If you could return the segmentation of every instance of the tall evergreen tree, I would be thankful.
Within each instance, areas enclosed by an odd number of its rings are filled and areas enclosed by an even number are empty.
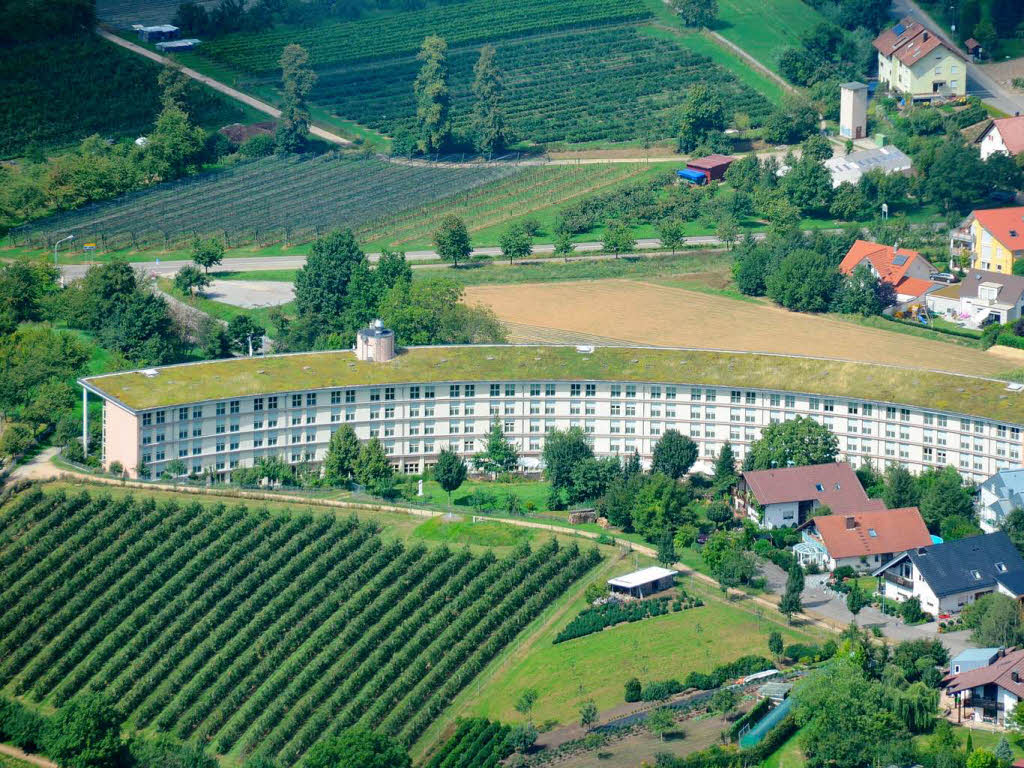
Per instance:
[[[450,103],[450,93],[448,85],[447,44],[442,37],[431,35],[425,38],[417,58],[423,63],[414,83],[414,90],[417,108],[416,113],[419,129],[417,148],[423,153],[440,152],[450,141],[451,136]]]
[[[305,147],[306,135],[309,129],[310,116],[306,100],[316,81],[317,76],[309,65],[309,54],[301,45],[289,44],[284,49],[279,62],[282,70],[283,98],[280,122],[277,129],[276,139],[278,150],[282,152],[300,152]]]
[[[736,462],[735,455],[730,443],[726,442],[721,448],[715,463],[713,480],[716,487],[723,489],[730,487],[734,484],[737,478],[736,471]]]
[[[475,100],[473,115],[473,138],[475,147],[479,152],[491,154],[502,150],[507,142],[506,132],[502,107],[503,83],[495,62],[495,47],[488,44],[482,47],[479,58],[474,67],[474,79],[472,90]]]
[[[484,450],[471,458],[475,468],[481,471],[494,472],[506,472],[514,470],[518,463],[518,450],[504,437],[501,420],[495,419],[491,427]]]
[[[801,611],[803,607],[801,596],[804,586],[804,579],[803,568],[795,562],[789,571],[785,591],[779,603],[779,611],[791,619],[792,615]]]

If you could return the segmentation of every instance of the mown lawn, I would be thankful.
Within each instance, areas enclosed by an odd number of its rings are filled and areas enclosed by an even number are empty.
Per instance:
[[[804,759],[799,746],[799,740],[801,732],[797,731],[785,742],[767,759],[763,762],[763,768],[801,768],[804,764]]]
[[[479,492],[496,497],[499,503],[511,494],[517,495],[528,511],[548,511],[547,500],[551,485],[545,481],[528,481],[507,483],[473,480],[467,480],[450,496],[455,507],[463,507],[468,515],[473,512],[472,499],[468,498]],[[423,487],[425,500],[434,504],[448,505],[449,500],[448,495],[435,480],[424,480]]]

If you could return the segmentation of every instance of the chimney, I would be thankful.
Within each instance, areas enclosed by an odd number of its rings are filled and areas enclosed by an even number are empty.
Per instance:
[[[1011,670],[1011,680],[1016,683],[1020,683],[1020,675],[1018,671],[1017,670],[1013,670],[1012,672]]]
[[[847,516],[845,520],[846,520],[846,529],[848,530],[856,528],[857,524],[856,520],[854,516]]]

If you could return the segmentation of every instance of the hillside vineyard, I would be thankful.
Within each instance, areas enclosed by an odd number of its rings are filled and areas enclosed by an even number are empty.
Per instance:
[[[0,510],[0,599],[6,610],[0,618],[0,680],[20,694],[61,705],[83,690],[105,690],[133,724],[212,744],[220,752],[264,753],[292,766],[315,741],[354,725],[370,725],[410,745],[476,675],[528,623],[601,559],[595,551],[549,542],[502,557],[382,541],[375,526],[329,516],[273,514],[222,505],[178,504],[86,493],[44,492],[36,488],[8,497]]]

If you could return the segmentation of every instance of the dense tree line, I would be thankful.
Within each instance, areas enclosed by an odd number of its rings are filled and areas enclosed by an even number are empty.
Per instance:
[[[974,504],[974,487],[965,481],[955,467],[929,468],[914,476],[899,463],[894,462],[888,465],[882,473],[869,464],[857,469],[861,483],[870,496],[883,499],[889,509],[914,506],[918,507],[926,524],[931,532],[947,540],[951,540],[980,534]]]
[[[504,340],[504,335],[499,322],[488,309],[468,306],[461,302],[463,290],[459,283],[445,278],[412,279],[412,271],[402,253],[385,251],[373,269],[349,229],[326,234],[315,242],[306,263],[295,279],[295,316],[275,313],[278,349],[290,351],[351,348],[356,332],[377,317],[395,331],[398,344],[467,343]]]

